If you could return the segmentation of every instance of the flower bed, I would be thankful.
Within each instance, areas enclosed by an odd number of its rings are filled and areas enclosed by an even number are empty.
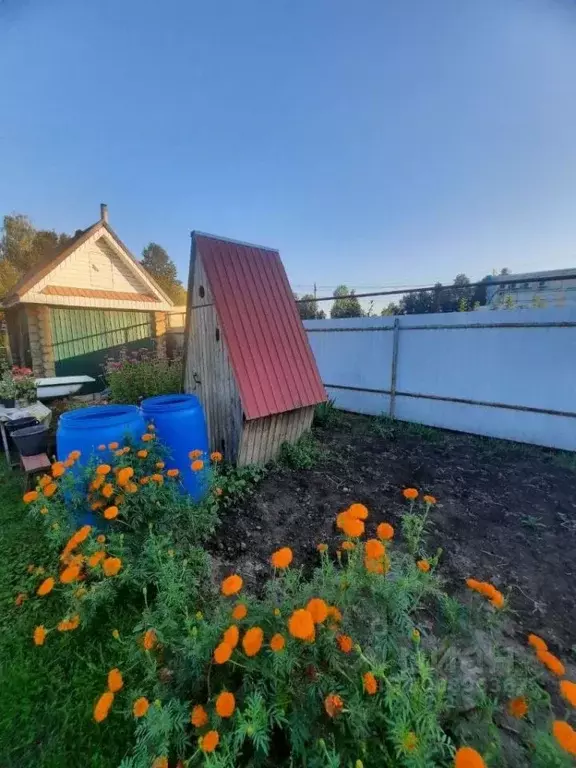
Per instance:
[[[34,630],[23,641],[34,645],[38,654],[70,653],[96,627],[109,633],[106,655],[89,665],[98,692],[91,703],[93,724],[112,739],[122,720],[136,724],[134,736],[125,746],[124,768],[207,765],[222,768],[241,766],[456,766],[462,768],[503,765],[568,766],[576,748],[576,737],[568,720],[574,701],[574,684],[565,678],[564,662],[552,654],[543,638],[532,634],[518,652],[501,644],[501,627],[509,609],[506,593],[485,580],[468,579],[472,599],[465,605],[448,596],[442,586],[442,551],[430,551],[425,532],[437,499],[407,487],[399,531],[381,513],[374,518],[364,504],[354,503],[334,512],[338,536],[334,543],[316,542],[316,566],[305,576],[288,541],[269,555],[269,573],[259,597],[246,590],[242,572],[229,572],[216,584],[203,543],[213,530],[229,486],[218,453],[209,458],[190,452],[196,471],[209,473],[210,493],[200,506],[180,494],[178,477],[167,473],[151,429],[138,445],[102,446],[107,460],[92,462],[79,489],[74,454],[53,469],[25,499],[30,514],[45,527],[46,556],[41,571],[33,565],[26,586],[15,597],[20,609],[34,614]],[[131,628],[118,632],[116,614],[129,603],[134,617]],[[97,526],[76,526],[74,521],[88,503],[97,517]],[[42,620],[51,600],[62,607],[57,623]],[[553,708],[545,686],[552,686],[567,709]]]

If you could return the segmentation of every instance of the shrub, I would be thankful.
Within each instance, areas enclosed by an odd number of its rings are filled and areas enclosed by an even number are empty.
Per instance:
[[[108,385],[110,389],[110,400],[117,403],[135,404],[148,397],[165,394],[177,393],[181,391],[182,383],[182,362],[180,358],[171,360],[156,355],[144,350],[139,353],[123,354],[119,360],[109,359],[106,364],[105,372]]]
[[[318,442],[314,437],[311,432],[307,432],[299,438],[297,442],[293,443],[283,443],[278,459],[280,463],[292,469],[310,469],[316,464],[320,457],[321,453],[320,447]]]
[[[342,420],[341,413],[335,408],[335,400],[332,398],[315,406],[313,426],[325,429],[333,428],[339,424]]]

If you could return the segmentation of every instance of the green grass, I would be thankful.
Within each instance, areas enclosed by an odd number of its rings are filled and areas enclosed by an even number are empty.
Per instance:
[[[109,722],[117,721],[113,739],[92,721],[93,703],[105,689],[109,664],[103,663],[105,658],[121,666],[124,646],[111,637],[109,620],[103,621],[101,629],[80,630],[64,634],[51,631],[43,647],[35,647],[32,638],[34,626],[41,624],[52,630],[63,617],[61,603],[56,593],[44,598],[35,597],[34,590],[44,576],[30,576],[27,572],[28,565],[42,566],[53,573],[56,565],[49,557],[42,528],[29,519],[21,499],[21,475],[1,473],[0,479],[0,762],[3,768],[60,768],[79,764],[93,768],[111,768],[120,762],[131,739],[132,725],[116,711],[111,714]],[[120,631],[130,631],[135,622],[126,609],[124,613],[116,612],[115,623]],[[18,592],[28,592],[31,596],[20,608],[14,604]]]

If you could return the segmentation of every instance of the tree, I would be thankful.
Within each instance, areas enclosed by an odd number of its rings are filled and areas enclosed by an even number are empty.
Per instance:
[[[389,302],[388,305],[381,310],[381,316],[393,316],[402,314],[400,305],[393,302]]]
[[[331,319],[340,318],[361,317],[363,314],[359,300],[354,294],[354,290],[349,290],[346,285],[340,285],[335,290],[333,294],[334,300],[331,310]],[[340,298],[349,295],[351,298]]]
[[[186,290],[184,289],[180,280],[178,280],[176,267],[174,263],[170,258],[164,248],[156,243],[150,242],[143,250],[141,264],[170,298],[177,304],[185,304],[187,296]]]
[[[5,215],[3,220],[2,235],[0,242],[0,260],[7,260],[18,272],[23,273],[35,265],[40,259],[49,258],[73,239],[70,235],[63,233],[58,234],[53,230],[36,230],[28,217],[21,214]]]
[[[301,320],[314,319],[325,319],[325,314],[323,310],[318,308],[318,305],[312,294],[304,294],[297,305]],[[295,294],[294,294],[296,301],[299,297]]]

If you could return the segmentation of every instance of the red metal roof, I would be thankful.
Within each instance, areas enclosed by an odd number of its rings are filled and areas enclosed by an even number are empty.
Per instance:
[[[193,232],[194,253],[201,258],[209,282],[220,324],[239,389],[245,417],[250,420],[316,404],[326,400],[326,394],[296,306],[280,256],[277,251]]]

